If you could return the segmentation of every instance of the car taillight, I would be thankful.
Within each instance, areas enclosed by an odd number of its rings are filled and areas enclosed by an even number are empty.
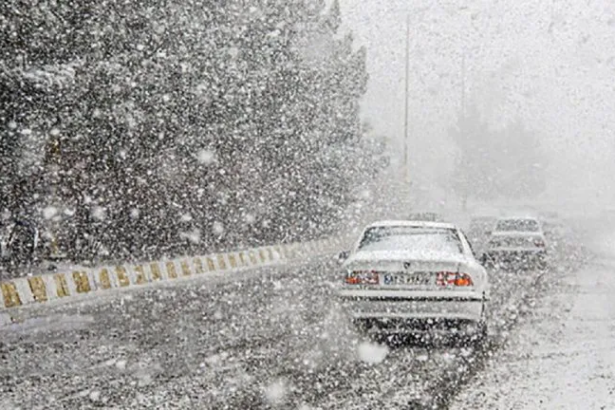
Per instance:
[[[379,275],[377,271],[353,271],[348,273],[345,279],[346,284],[354,285],[361,284],[366,285],[379,284]]]
[[[469,286],[473,286],[473,282],[470,276],[466,274],[458,274],[454,281],[454,285],[460,287]]]
[[[455,272],[438,272],[436,280],[436,285],[444,287],[449,287],[453,286],[458,287],[464,287],[473,286],[473,282],[471,278],[468,274]]]

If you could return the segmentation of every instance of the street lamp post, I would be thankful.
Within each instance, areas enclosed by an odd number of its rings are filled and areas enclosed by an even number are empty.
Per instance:
[[[409,65],[409,58],[410,36],[410,14],[407,14],[406,27],[405,56],[405,82],[404,99],[405,103],[404,114],[404,182],[407,186],[409,182],[409,146],[408,148],[409,140]]]

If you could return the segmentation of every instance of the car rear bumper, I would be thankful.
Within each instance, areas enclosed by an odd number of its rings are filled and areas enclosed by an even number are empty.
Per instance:
[[[444,332],[448,333],[452,330],[458,330],[464,332],[468,329],[473,329],[484,320],[485,300],[481,292],[383,292],[364,290],[345,290],[340,292],[341,304],[348,315],[356,322],[360,323],[370,331],[397,333]]]
[[[489,260],[504,263],[542,262],[546,261],[547,253],[544,249],[539,251],[534,250],[514,249],[504,249],[502,250],[488,250],[485,254]]]

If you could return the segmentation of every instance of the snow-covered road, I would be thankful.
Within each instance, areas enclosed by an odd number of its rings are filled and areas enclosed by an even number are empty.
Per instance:
[[[457,399],[453,409],[552,409],[575,410],[582,409],[615,409],[615,242],[613,235],[599,237],[592,245],[595,254],[582,269],[563,273],[554,278],[553,285],[510,339],[506,347],[489,362],[487,371],[479,375]]]
[[[333,409],[408,408],[410,403],[446,408],[452,398],[472,375],[479,374],[488,358],[504,344],[518,320],[554,277],[574,270],[578,257],[567,244],[561,244],[556,251],[556,268],[541,276],[537,272],[515,273],[494,272],[490,324],[492,336],[489,348],[484,353],[457,347],[428,348],[421,346],[384,347],[368,344],[346,326],[332,299],[331,281],[337,268],[333,261],[324,259],[295,266],[272,267],[238,282],[183,284],[118,295],[114,298],[51,308],[17,327],[0,330],[0,409],[71,409],[94,408],[133,409],[225,409],[310,408]]]

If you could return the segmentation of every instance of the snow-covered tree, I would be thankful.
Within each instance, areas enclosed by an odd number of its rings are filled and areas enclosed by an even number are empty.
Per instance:
[[[8,154],[2,165],[5,175],[17,175],[18,158],[40,151],[42,155],[29,161],[38,178],[31,188],[16,180],[3,180],[3,190],[18,192],[2,205],[14,213],[29,194],[44,208],[59,202],[66,210],[59,225],[65,247],[78,259],[85,256],[76,251],[86,239],[105,243],[115,257],[144,257],[166,252],[174,253],[314,237],[330,227],[352,198],[353,186],[368,173],[359,167],[372,152],[362,141],[358,103],[366,88],[365,49],[353,50],[352,37],[339,32],[341,15],[336,1],[326,10],[325,2],[304,0],[230,2],[162,0],[128,2],[121,0],[66,2],[43,0],[33,5],[11,0],[0,5],[0,80],[2,149]]]

